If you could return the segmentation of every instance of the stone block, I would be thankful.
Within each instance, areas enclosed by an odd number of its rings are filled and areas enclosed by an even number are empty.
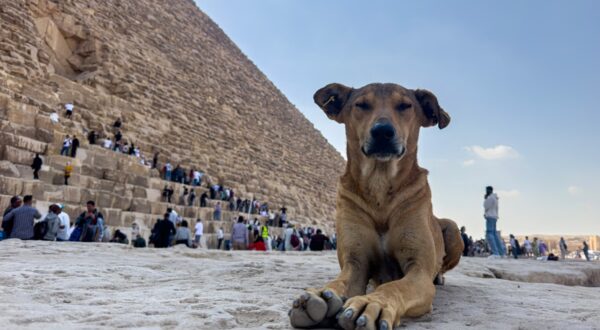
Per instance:
[[[7,108],[6,116],[10,122],[22,125],[31,127],[35,127],[35,120],[37,112],[36,108],[30,105],[10,101]]]
[[[23,191],[23,183],[20,179],[8,177],[0,176],[0,194],[4,195],[8,195],[12,196],[17,195],[21,195]]]

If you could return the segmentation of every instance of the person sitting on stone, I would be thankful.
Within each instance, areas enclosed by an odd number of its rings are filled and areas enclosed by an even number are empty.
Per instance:
[[[177,229],[175,236],[175,243],[176,245],[180,244],[184,244],[188,247],[192,247],[192,240],[190,231],[188,227],[188,224],[186,220],[183,220]]]
[[[136,248],[145,248],[146,246],[146,241],[141,235],[137,234],[135,239],[133,242],[133,247]]]
[[[45,222],[45,232],[41,238],[42,240],[51,241],[55,241],[59,232],[60,222],[59,214],[61,213],[60,207],[56,204],[52,204],[49,208],[48,214],[44,218],[41,222]]]
[[[152,242],[156,248],[167,248],[170,244],[170,238],[176,234],[176,230],[174,225],[169,219],[171,213],[166,213],[162,219],[158,219],[152,231]]]
[[[12,226],[10,238],[16,238],[24,240],[28,240],[34,238],[34,233],[33,229],[34,223],[34,219],[40,219],[41,215],[37,209],[32,206],[33,202],[33,199],[31,195],[26,195],[23,199],[23,206],[18,207],[13,209],[3,217],[3,222],[12,222]]]
[[[6,218],[6,215],[10,213],[11,211],[20,207],[22,203],[22,199],[18,196],[14,196],[12,197],[11,197],[9,206],[4,210],[3,215],[2,227],[4,234],[5,239],[6,238],[10,238],[12,230],[13,226],[13,221]]]
[[[122,244],[129,244],[129,240],[127,238],[126,234],[125,234],[118,229],[116,229],[110,242]]]
[[[329,238],[327,236],[323,235],[321,229],[317,229],[316,234],[312,235],[310,240],[309,247],[311,251],[323,251],[325,247],[325,242],[329,242]]]

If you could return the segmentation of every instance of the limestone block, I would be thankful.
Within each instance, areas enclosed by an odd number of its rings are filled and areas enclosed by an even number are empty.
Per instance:
[[[12,162],[4,160],[0,160],[0,176],[11,177],[21,177],[20,173],[18,169]]]
[[[113,205],[114,208],[117,208],[123,210],[129,210],[132,206],[132,198],[130,197],[121,195],[117,195],[114,200]]]
[[[79,203],[81,200],[81,189],[78,187],[69,186],[65,186],[63,187],[64,193],[63,200],[68,203]]]
[[[94,201],[97,199],[97,195],[96,190],[88,189],[81,189],[80,192],[80,199],[79,203],[83,205],[87,203],[89,201]]]
[[[4,195],[8,195],[12,196],[17,195],[21,195],[23,190],[23,185],[22,181],[16,178],[6,177],[0,176],[0,194]]]
[[[96,204],[98,207],[107,208],[112,208],[113,206],[114,201],[115,197],[113,194],[107,192],[101,191],[103,192],[97,192],[96,197]]]
[[[37,112],[36,108],[27,104],[17,103],[13,101],[10,101],[6,112],[6,116],[10,122],[31,127],[35,127],[35,120]]]
[[[32,162],[35,155],[34,153],[21,149],[16,148],[11,146],[6,145],[4,146],[0,146],[0,149],[3,149],[2,156],[5,159],[11,162],[16,164],[31,165]]]
[[[147,188],[149,187],[149,181],[147,176],[143,176],[137,175],[133,174],[135,175],[129,175],[128,182],[129,183],[136,186]]]
[[[47,143],[42,142],[32,139],[26,137],[20,136],[5,132],[0,132],[0,144],[11,146],[17,148],[26,150],[35,153],[44,154],[47,148]]]
[[[147,213],[152,213],[151,204],[148,200],[139,198],[134,198],[131,203],[131,211],[149,214]]]
[[[111,226],[122,226],[124,225],[121,219],[121,210],[112,208],[105,208],[101,207],[103,208],[99,208],[105,217],[105,221],[106,225]]]
[[[136,198],[141,198],[146,199],[148,194],[147,193],[148,189],[143,188],[138,186],[132,186],[131,189],[132,189],[133,197]]]
[[[167,205],[166,203],[158,202],[151,202],[149,203],[150,207],[150,213],[156,215],[160,216],[164,215],[165,212],[166,214]]]
[[[199,211],[197,210],[200,208],[192,207],[185,207],[184,210],[183,217],[187,218],[196,219],[198,218]]]

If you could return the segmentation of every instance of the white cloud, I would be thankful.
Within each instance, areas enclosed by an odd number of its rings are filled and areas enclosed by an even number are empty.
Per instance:
[[[496,192],[499,197],[508,199],[515,198],[519,197],[521,194],[519,190],[514,189],[512,190],[499,190]]]
[[[571,195],[577,195],[581,193],[582,192],[582,188],[574,185],[572,185],[567,188],[567,192]]]
[[[475,164],[475,160],[473,159],[469,159],[462,162],[463,166],[467,167],[471,166]]]
[[[474,154],[481,159],[490,160],[508,159],[515,158],[519,156],[518,152],[513,148],[509,146],[503,145],[499,145],[492,147],[486,148],[476,145],[468,147],[465,147],[466,150]]]

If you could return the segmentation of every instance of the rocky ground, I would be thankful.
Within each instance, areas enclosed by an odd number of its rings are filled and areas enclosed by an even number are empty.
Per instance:
[[[335,253],[283,253],[226,252],[188,249],[183,247],[163,250],[151,249],[134,250],[125,246],[108,244],[25,242],[15,240],[0,241],[0,323],[4,329],[29,329],[50,328],[73,329],[123,328],[202,329],[289,329],[287,314],[291,301],[307,287],[320,286],[336,275],[338,268]],[[446,276],[446,285],[438,289],[432,313],[417,319],[405,319],[402,329],[600,329],[600,263],[570,262],[545,262],[529,260],[494,260],[468,258],[462,260],[460,266]]]

